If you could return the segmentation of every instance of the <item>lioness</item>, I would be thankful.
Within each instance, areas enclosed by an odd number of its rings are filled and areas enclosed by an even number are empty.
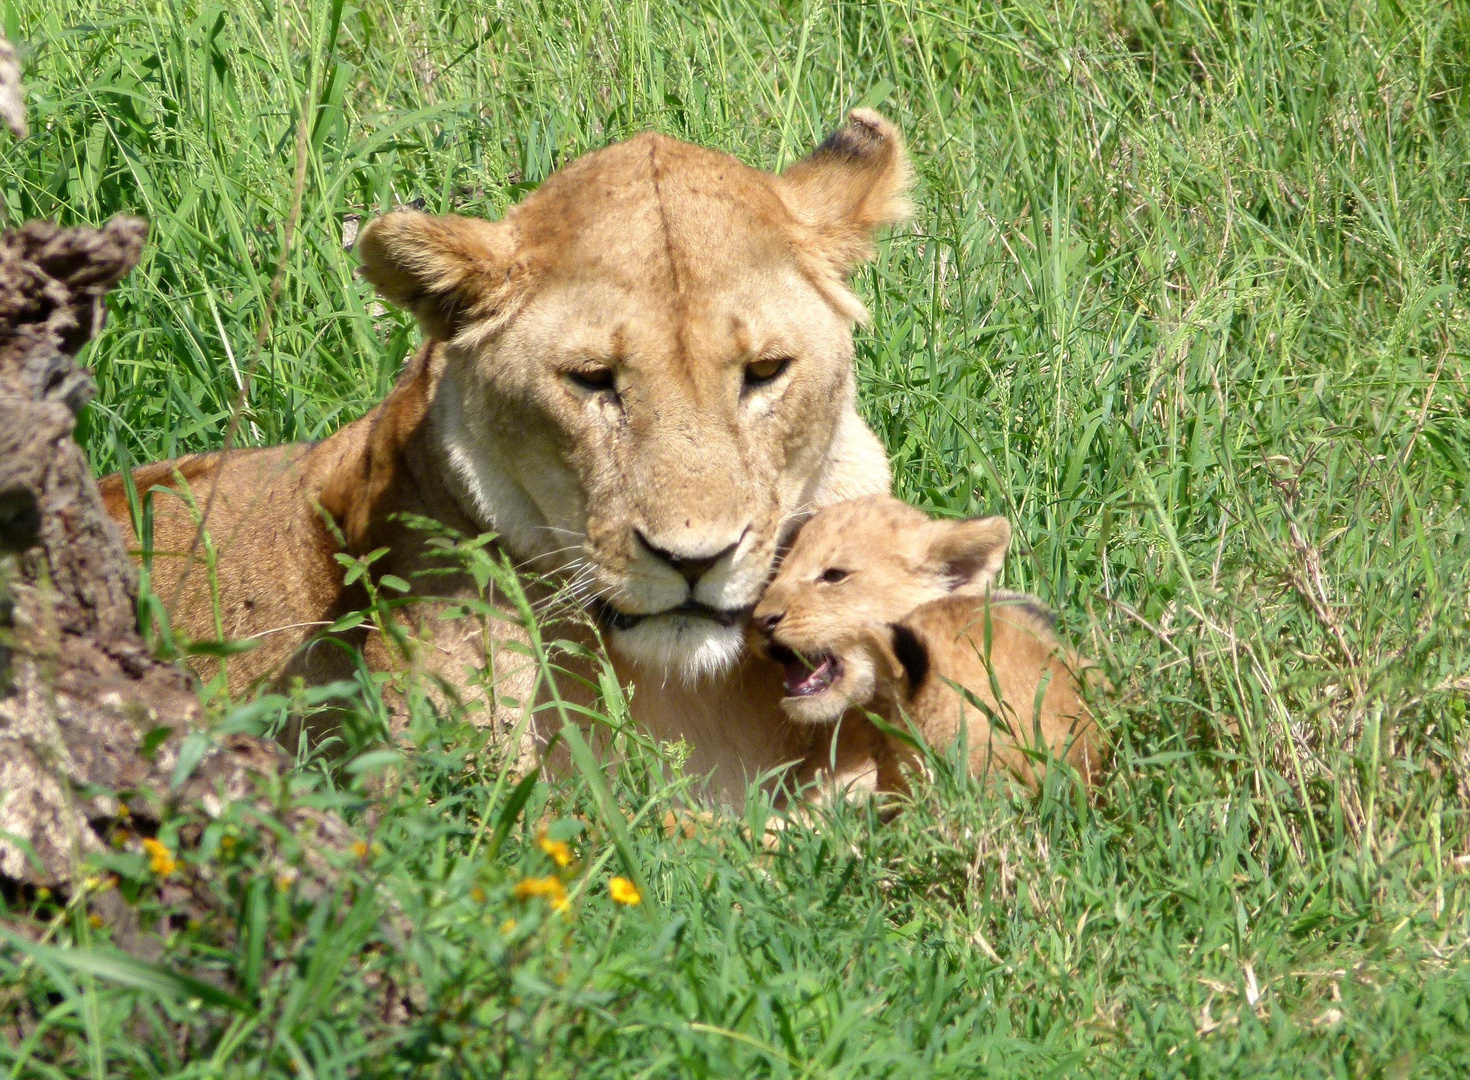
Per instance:
[[[317,445],[196,455],[134,472],[137,489],[189,487],[193,499],[154,495],[154,586],[165,601],[178,594],[174,623],[195,638],[255,639],[259,648],[229,661],[228,680],[236,692],[265,677],[333,678],[347,661],[332,642],[302,646],[363,598],[345,584],[328,513],[355,554],[390,547],[372,571],[410,581],[416,594],[449,599],[469,588],[465,578],[412,576],[434,562],[402,512],[429,517],[471,536],[490,530],[523,566],[564,581],[607,633],[618,675],[632,689],[633,716],[657,738],[688,743],[690,772],[712,773],[715,796],[740,799],[749,780],[807,754],[817,733],[782,718],[780,677],[743,649],[744,623],[790,530],[816,507],[890,486],[885,451],[855,411],[852,326],[866,315],[846,279],[872,253],[875,230],[903,216],[909,167],[898,131],[876,113],[861,109],[808,157],[774,176],[721,153],[649,133],[583,156],[559,170],[499,222],[398,211],[366,225],[358,244],[363,274],[386,300],[413,313],[428,340],[383,404]],[[497,724],[518,719],[536,681],[523,657],[503,647],[523,637],[510,623],[441,622],[420,614],[421,664],[453,686],[491,659]],[[122,477],[102,481],[111,514],[131,527]],[[374,667],[393,663],[380,638],[354,630]],[[204,515],[211,547],[195,542]]]
[[[836,771],[852,787],[903,790],[903,769],[917,764],[906,745],[884,735],[861,717],[867,707],[901,731],[911,720],[926,742],[940,750],[952,743],[965,724],[971,774],[983,777],[998,765],[1034,788],[1038,761],[1050,755],[1066,760],[1089,785],[1095,777],[1101,748],[1095,723],[1078,690],[1077,677],[1088,665],[1057,642],[1049,611],[1033,597],[993,589],[1012,531],[1001,517],[939,522],[889,496],[872,496],[828,506],[805,523],[754,613],[751,624],[755,648],[783,668],[786,713],[798,722],[826,725],[842,720]],[[826,764],[823,746],[799,776],[805,781]]]

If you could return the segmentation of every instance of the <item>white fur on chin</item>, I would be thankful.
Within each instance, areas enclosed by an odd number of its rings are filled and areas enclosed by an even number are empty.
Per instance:
[[[809,696],[789,696],[782,699],[781,708],[790,719],[798,723],[818,725],[832,723],[841,718],[850,703],[846,697],[840,694],[835,687]]]
[[[691,685],[723,675],[735,666],[745,649],[744,635],[740,627],[724,626],[707,619],[682,615],[664,615],[645,618],[628,630],[613,630],[610,636],[614,648],[630,660],[665,679],[676,676]]]

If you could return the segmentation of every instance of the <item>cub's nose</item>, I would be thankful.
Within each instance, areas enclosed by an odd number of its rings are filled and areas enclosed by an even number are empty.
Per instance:
[[[784,611],[765,614],[758,614],[752,617],[752,623],[759,632],[768,637],[772,636],[776,627],[783,617]]]
[[[683,576],[691,588],[722,559],[734,552],[744,535],[712,554],[704,554],[681,552],[658,544],[651,540],[640,530],[634,529],[635,535],[644,548],[661,561],[667,564]]]

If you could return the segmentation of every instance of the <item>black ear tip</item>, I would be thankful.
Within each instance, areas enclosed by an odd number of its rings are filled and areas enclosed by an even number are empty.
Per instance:
[[[1027,611],[1054,632],[1058,628],[1057,615],[1055,611],[1048,606],[1032,597],[1028,597],[1023,606]]]
[[[877,112],[870,109],[854,109],[849,113],[846,123],[831,133],[817,150],[826,154],[854,161],[870,160],[897,144],[897,130]]]
[[[910,627],[902,623],[892,625],[891,630],[893,652],[905,672],[911,693],[919,689],[928,675],[930,664],[929,650]]]
[[[873,143],[881,143],[887,141],[893,133],[893,128],[880,114],[871,109],[859,108],[850,112],[844,129],[851,138]]]

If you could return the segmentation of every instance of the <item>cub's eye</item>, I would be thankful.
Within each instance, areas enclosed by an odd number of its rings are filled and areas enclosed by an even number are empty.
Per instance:
[[[747,365],[744,375],[745,390],[758,388],[772,383],[784,373],[792,362],[789,356],[758,360]]]
[[[567,370],[564,374],[567,379],[576,386],[589,392],[597,392],[615,389],[615,374],[611,368],[601,366]]]
[[[849,576],[849,571],[837,568],[829,568],[822,573],[818,580],[824,583],[833,584],[843,581]]]

